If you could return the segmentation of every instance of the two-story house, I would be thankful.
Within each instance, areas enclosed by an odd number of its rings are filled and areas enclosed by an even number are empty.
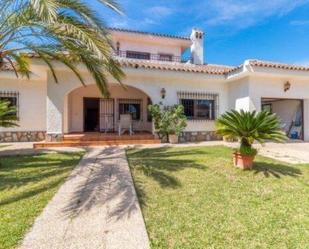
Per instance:
[[[110,29],[114,43],[116,57],[122,66],[126,76],[123,81],[124,87],[119,85],[111,77],[109,85],[111,97],[106,99],[102,97],[92,78],[82,66],[87,85],[83,87],[77,78],[66,68],[60,64],[55,65],[58,73],[59,83],[55,83],[47,66],[38,58],[34,56],[31,60],[32,74],[30,79],[22,78],[16,78],[10,67],[4,68],[0,71],[0,98],[8,99],[18,108],[19,127],[13,128],[0,128],[0,141],[37,141],[45,139],[49,142],[65,140],[68,134],[84,134],[90,132],[105,134],[111,134],[117,131],[121,114],[131,114],[135,133],[154,133],[153,124],[147,108],[148,104],[157,103],[164,105],[183,104],[188,121],[188,126],[180,138],[181,141],[200,141],[217,139],[215,132],[215,120],[221,114],[230,109],[259,110],[265,109],[278,114],[282,122],[282,128],[286,131],[290,138],[309,140],[309,68],[307,67],[255,60],[247,60],[241,65],[236,67],[208,64],[204,60],[205,56],[203,47],[205,34],[197,29],[193,29],[190,37],[182,37],[170,35],[150,33],[120,29]]]

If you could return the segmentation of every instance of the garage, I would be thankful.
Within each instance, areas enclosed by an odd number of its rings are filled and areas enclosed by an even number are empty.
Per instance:
[[[277,115],[281,121],[282,128],[286,133],[290,140],[304,140],[304,110],[303,106],[304,102],[300,99],[293,99],[271,98],[262,98],[261,102],[262,104],[262,110],[266,110]]]

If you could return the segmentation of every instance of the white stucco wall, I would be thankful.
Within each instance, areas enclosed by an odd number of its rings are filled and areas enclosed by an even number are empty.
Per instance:
[[[173,105],[178,103],[177,91],[199,92],[214,93],[219,95],[219,114],[225,112],[228,106],[228,99],[227,86],[225,83],[223,76],[219,76],[200,74],[165,71],[160,70],[130,69],[125,69],[126,77],[123,81],[124,85],[132,86],[142,91],[146,94],[151,97],[153,103],[161,103],[164,105]],[[70,110],[65,110],[65,104],[64,102],[65,96],[75,89],[80,87],[79,81],[70,73],[66,72],[62,72],[59,77],[59,83],[55,84],[51,78],[49,77],[47,92],[47,133],[61,133],[65,131],[66,123],[67,122],[64,117],[64,112],[72,112],[74,117],[74,111]],[[214,131],[214,121],[189,121],[186,131]],[[81,130],[81,123],[71,124],[72,130]],[[90,85],[94,84],[93,80],[85,74],[86,83]],[[160,93],[162,88],[166,88],[166,95],[165,99],[162,99]],[[110,83],[115,83],[111,78]],[[81,121],[80,117],[77,118]]]
[[[140,70],[128,69],[126,71],[128,76],[126,80],[126,84],[134,86],[141,89],[149,95],[154,103],[161,103],[164,105],[172,105],[180,103],[176,93],[180,91],[193,92],[215,93],[219,95],[219,114],[224,113],[228,107],[228,88],[223,76],[217,76],[205,74],[176,72],[155,70]],[[189,121],[185,131],[214,131],[214,121]],[[163,87],[166,91],[166,95],[165,99],[161,99],[160,92]]]
[[[47,90],[46,81],[42,80],[30,79],[17,79],[14,74],[14,77],[1,77],[0,73],[0,91],[15,91],[19,93],[19,112],[18,110],[20,120],[18,121],[19,127],[13,128],[0,128],[0,132],[5,131],[46,131],[46,94]]]
[[[229,109],[242,110],[248,111],[250,108],[249,86],[249,79],[247,78],[243,78],[245,79],[236,80],[228,83],[228,97]]]
[[[253,105],[256,110],[259,111],[261,110],[261,98],[274,98],[297,99],[309,99],[309,81],[303,78],[292,77],[288,78],[284,77],[280,78],[281,77],[264,77],[266,76],[260,77],[255,76],[250,78],[250,96]],[[306,141],[309,137],[309,117],[305,115],[304,120],[304,135]],[[288,80],[291,84],[291,87],[289,91],[284,92],[284,85]],[[304,108],[304,112],[308,113],[309,106],[305,104]]]

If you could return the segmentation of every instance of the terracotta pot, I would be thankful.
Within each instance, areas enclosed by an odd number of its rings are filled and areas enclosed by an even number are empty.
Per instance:
[[[178,135],[172,134],[170,134],[169,137],[169,143],[173,144],[177,144],[178,142]]]
[[[243,155],[238,152],[234,152],[236,153],[233,153],[233,158],[234,166],[240,168],[244,170],[251,169],[252,169],[252,167],[255,156],[253,156]]]

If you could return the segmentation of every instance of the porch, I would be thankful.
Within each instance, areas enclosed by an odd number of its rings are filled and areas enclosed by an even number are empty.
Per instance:
[[[84,146],[107,145],[134,144],[141,144],[158,143],[161,141],[156,139],[152,131],[153,127],[152,121],[148,111],[148,107],[152,102],[149,96],[139,89],[129,86],[121,86],[118,84],[109,84],[109,91],[110,95],[107,99],[103,97],[96,85],[89,85],[75,88],[65,96],[63,106],[62,121],[63,125],[62,130],[63,134],[47,134],[46,141],[34,144],[34,148],[69,146]],[[125,116],[128,120],[125,121],[121,118]]]

